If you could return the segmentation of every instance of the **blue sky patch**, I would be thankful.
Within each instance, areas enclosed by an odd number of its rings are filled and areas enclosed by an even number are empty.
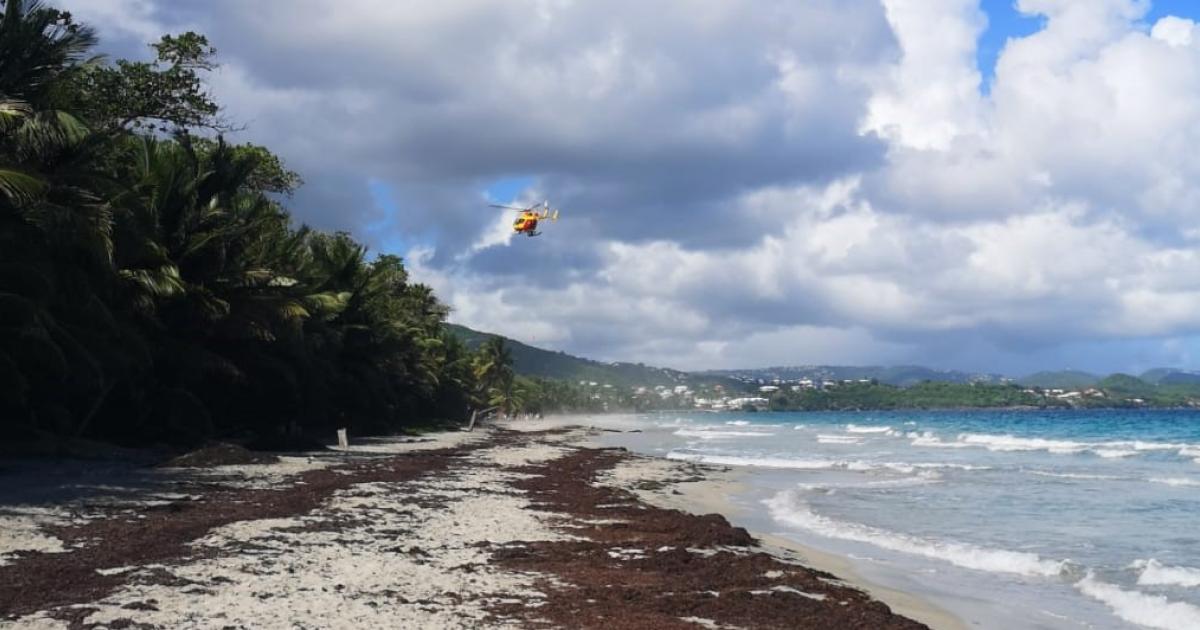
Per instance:
[[[506,204],[512,202],[525,190],[533,186],[535,179],[531,176],[516,176],[497,180],[491,183],[484,191],[485,196],[492,202]]]
[[[994,79],[996,63],[1007,41],[1011,38],[1021,38],[1040,31],[1045,25],[1045,17],[1023,15],[1016,9],[1016,0],[981,0],[981,7],[988,17],[988,26],[978,42],[976,57],[978,68],[982,78],[981,91],[985,94],[989,94]],[[1147,30],[1161,18],[1171,15],[1200,21],[1200,3],[1196,0],[1155,0],[1141,22]]]
[[[981,91],[985,94],[989,93],[994,78],[996,62],[1006,43],[1011,38],[1018,38],[1027,36],[1041,30],[1044,26],[1045,18],[1041,16],[1029,16],[1021,14],[1016,8],[1014,0],[982,0],[981,7],[987,15],[988,27],[981,36],[977,46],[977,65],[982,78]]]

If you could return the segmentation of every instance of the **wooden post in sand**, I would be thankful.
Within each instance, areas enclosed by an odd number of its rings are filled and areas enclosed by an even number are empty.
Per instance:
[[[468,432],[472,431],[475,425],[478,414],[482,413],[486,414],[499,408],[500,407],[491,407],[486,409],[480,410],[473,410],[469,423],[466,429]]]
[[[340,448],[349,448],[347,430],[348,429],[342,428],[337,430],[338,444]]]

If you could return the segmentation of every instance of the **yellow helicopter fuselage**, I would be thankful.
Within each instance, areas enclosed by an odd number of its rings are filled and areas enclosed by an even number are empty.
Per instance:
[[[536,229],[540,220],[549,220],[553,221],[557,220],[557,210],[552,214],[547,210],[542,211],[541,213],[530,210],[525,210],[520,213],[513,223],[514,232],[527,234],[529,237],[538,234]]]

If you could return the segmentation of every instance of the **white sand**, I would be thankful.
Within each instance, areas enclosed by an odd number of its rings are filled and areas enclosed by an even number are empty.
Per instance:
[[[62,541],[44,532],[42,528],[51,525],[67,524],[71,520],[65,510],[23,507],[3,510],[0,514],[0,566],[7,564],[13,555],[19,552],[36,552],[57,553],[67,550]]]

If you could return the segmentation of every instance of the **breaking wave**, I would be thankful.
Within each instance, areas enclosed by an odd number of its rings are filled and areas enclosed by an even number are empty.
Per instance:
[[[1076,588],[1083,594],[1107,605],[1118,617],[1135,624],[1162,630],[1194,630],[1200,627],[1200,608],[1183,602],[1172,602],[1163,596],[1125,590],[1113,585],[1097,580],[1091,572],[1076,584]]]
[[[990,467],[964,464],[945,463],[874,462],[858,460],[802,459],[774,457],[741,456],[699,453],[687,450],[672,450],[666,455],[668,459],[706,464],[763,468],[802,470],[846,470],[860,472],[887,470],[907,474],[911,474],[917,471],[942,469],[970,471],[991,469]]]
[[[767,432],[744,431],[711,429],[700,427],[698,428],[683,428],[675,431],[674,435],[685,437],[694,437],[706,440],[721,439],[727,439],[743,437],[768,437],[775,434]]]
[[[848,433],[871,434],[883,433],[882,434],[890,433],[892,430],[890,426],[860,426],[852,424],[847,424],[845,429]]]
[[[854,436],[819,434],[817,438],[818,443],[829,444],[858,444],[862,443],[862,438]]]
[[[965,568],[990,572],[1014,574],[1033,577],[1057,577],[1069,566],[1066,561],[1045,560],[1033,553],[985,548],[965,543],[929,540],[888,531],[861,524],[842,522],[816,514],[791,491],[784,491],[765,501],[773,518],[782,523],[831,538],[867,543],[881,548],[947,562]]]
[[[1153,558],[1146,560],[1137,560],[1129,566],[1139,571],[1138,585],[1168,585],[1188,587],[1200,586],[1200,569],[1188,567],[1179,567],[1165,566]]]
[[[1149,479],[1150,482],[1179,487],[1200,487],[1200,480],[1190,478],[1176,477],[1169,477],[1165,478],[1161,477],[1154,477]]]
[[[995,452],[1043,451],[1055,454],[1076,454],[1089,453],[1105,458],[1126,458],[1145,452],[1174,452],[1183,457],[1200,456],[1200,446],[1190,444],[1138,441],[1120,441],[1088,442],[1068,440],[1020,437],[1012,435],[999,435],[962,433],[953,441],[944,440],[931,432],[918,433],[910,432],[906,434],[913,446],[940,448],[982,448]]]

